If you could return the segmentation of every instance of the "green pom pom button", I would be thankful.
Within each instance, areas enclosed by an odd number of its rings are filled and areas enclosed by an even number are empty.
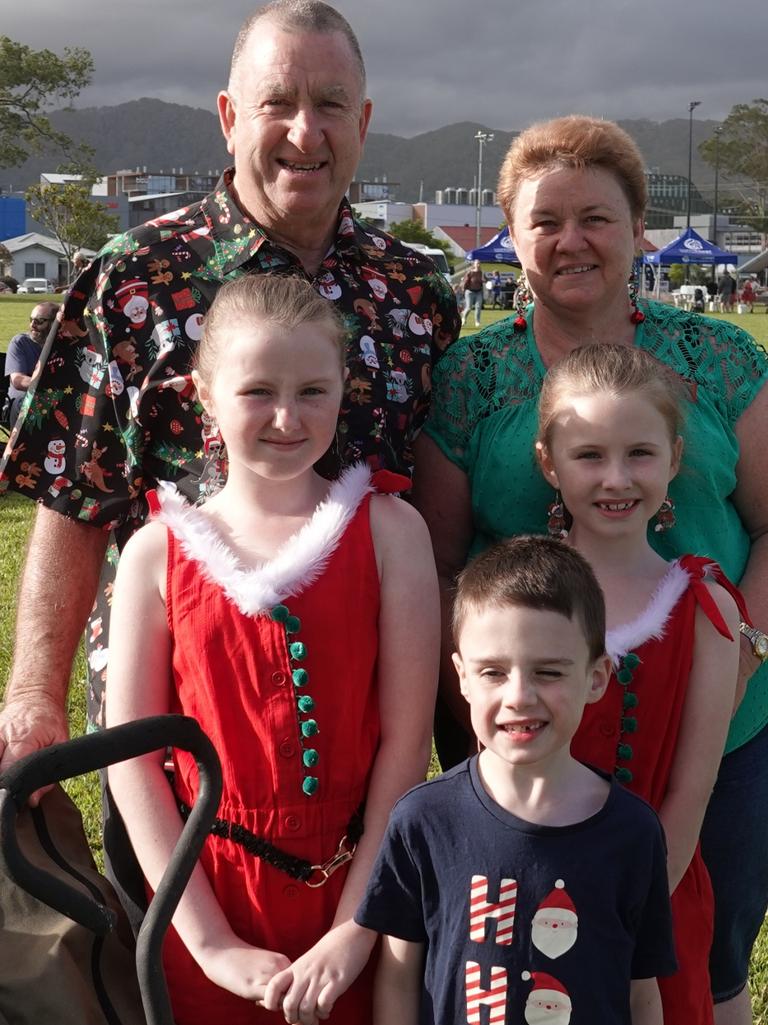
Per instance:
[[[273,621],[280,623],[285,623],[289,616],[289,610],[285,605],[279,604],[272,608],[270,615]]]
[[[301,732],[304,737],[312,736],[318,734],[318,726],[316,720],[310,719],[301,723]]]
[[[309,680],[309,675],[307,671],[301,667],[292,671],[292,676],[293,682],[296,687],[301,687],[306,685]]]
[[[309,748],[304,751],[302,757],[304,767],[311,768],[317,765],[319,761],[319,755],[316,749]]]
[[[298,698],[297,704],[299,709],[302,713],[309,713],[314,709],[315,705],[314,700],[308,695],[304,695]]]
[[[306,646],[301,642],[297,641],[290,644],[289,647],[289,652],[292,659],[299,660],[303,660],[306,656]]]
[[[302,783],[302,789],[306,795],[311,796],[315,794],[319,786],[319,781],[317,777],[311,776],[306,776]]]

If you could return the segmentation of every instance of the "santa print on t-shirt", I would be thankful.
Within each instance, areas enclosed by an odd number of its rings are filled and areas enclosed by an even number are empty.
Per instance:
[[[516,880],[505,878],[500,880],[497,901],[489,900],[488,878],[475,874],[471,879],[469,937],[471,942],[486,943],[492,933],[495,945],[506,946],[511,945],[514,932],[518,886]],[[565,882],[558,878],[551,892],[542,899],[534,915],[531,928],[531,940],[534,947],[549,959],[555,960],[573,947],[578,937],[578,916],[572,900],[565,890]],[[465,984],[468,1025],[480,1025],[482,1004],[489,1008],[488,1025],[506,1025],[508,974],[504,966],[493,966],[485,979],[479,962],[468,959],[465,970]],[[572,1007],[570,997],[564,985],[552,975],[541,971],[524,971],[521,979],[535,983],[525,1004],[525,1019],[528,1025],[569,1025]],[[495,930],[491,930],[491,922],[495,922]]]

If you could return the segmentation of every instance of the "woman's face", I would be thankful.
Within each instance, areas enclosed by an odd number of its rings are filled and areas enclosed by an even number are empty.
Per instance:
[[[626,287],[633,259],[642,238],[642,220],[633,218],[626,196],[615,175],[601,168],[576,169],[552,167],[535,178],[524,179],[519,188],[513,213],[512,233],[516,251],[524,269],[529,286],[538,300],[549,308],[571,313],[609,307],[611,303],[626,301]]]

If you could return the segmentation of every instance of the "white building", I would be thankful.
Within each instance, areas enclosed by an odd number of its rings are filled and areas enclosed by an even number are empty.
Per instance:
[[[67,264],[63,248],[56,239],[36,232],[33,232],[5,240],[4,244],[12,256],[12,263],[7,272],[21,283],[26,278],[44,278],[54,284],[64,284],[67,280]],[[82,249],[82,253],[90,257],[95,255],[95,251]]]

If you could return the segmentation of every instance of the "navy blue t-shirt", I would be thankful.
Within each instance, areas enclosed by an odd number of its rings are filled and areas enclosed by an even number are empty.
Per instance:
[[[42,349],[29,335],[22,333],[14,336],[10,341],[6,355],[5,374],[10,377],[11,373],[21,373],[30,377],[40,356]],[[10,383],[8,391],[11,398],[20,398],[25,395],[25,391],[14,388]]]
[[[604,806],[586,821],[563,827],[536,825],[515,817],[490,799],[479,778],[476,758],[411,791],[396,804],[356,922],[372,930],[425,945],[425,966],[420,1025],[465,1025],[469,1023],[575,1025],[630,1025],[630,980],[670,974],[676,971],[663,832],[655,812],[613,780]]]

